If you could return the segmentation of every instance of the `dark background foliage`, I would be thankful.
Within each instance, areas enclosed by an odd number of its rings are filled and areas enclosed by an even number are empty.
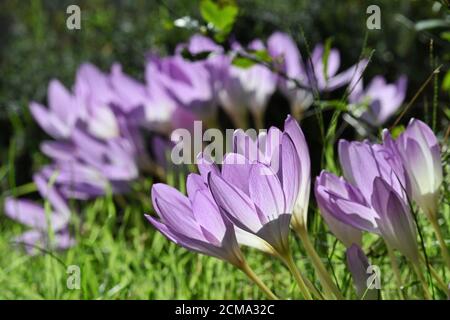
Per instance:
[[[8,161],[15,161],[17,185],[28,182],[34,170],[47,160],[38,152],[40,142],[46,138],[31,117],[27,107],[30,100],[45,102],[47,86],[50,79],[57,78],[70,87],[73,82],[77,66],[84,61],[92,62],[107,71],[113,62],[120,62],[126,71],[139,79],[143,78],[145,54],[150,50],[162,53],[171,53],[176,44],[187,39],[195,31],[174,27],[173,21],[186,15],[201,21],[198,1],[160,0],[156,1],[132,0],[59,1],[45,0],[7,0],[0,2],[0,160],[3,165]],[[431,73],[436,65],[443,64],[446,71],[450,44],[442,39],[441,33],[449,28],[444,19],[448,13],[444,5],[440,7],[433,1],[390,0],[376,1],[338,0],[334,1],[326,0],[307,1],[303,0],[273,1],[242,0],[237,2],[240,12],[230,36],[244,43],[257,37],[265,39],[275,30],[289,32],[296,39],[303,54],[307,56],[307,48],[329,39],[341,52],[342,67],[347,67],[356,62],[361,53],[367,35],[366,51],[375,50],[371,64],[365,75],[366,80],[379,73],[393,82],[401,73],[409,76],[408,102]],[[428,120],[434,92],[432,85],[427,87],[412,107],[406,119],[413,114]],[[279,96],[275,96],[267,113],[266,124],[281,124],[287,111],[286,102]],[[82,12],[82,30],[68,30],[66,26],[66,7],[71,4],[79,5]],[[372,3],[381,7],[382,30],[366,30],[366,8]],[[314,116],[305,120],[304,127],[309,137],[312,151],[322,149],[317,133],[317,124]],[[439,104],[448,104],[448,96],[439,88]],[[422,30],[416,24],[424,20],[431,21],[428,27]],[[7,188],[12,182],[2,178],[0,188]],[[438,125],[444,130],[444,117],[438,117]],[[433,40],[433,50],[429,48]]]

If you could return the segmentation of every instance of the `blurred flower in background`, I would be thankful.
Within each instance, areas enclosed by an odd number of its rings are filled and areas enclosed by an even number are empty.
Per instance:
[[[367,87],[363,90],[363,80],[359,81],[349,95],[349,108],[356,117],[362,119],[373,127],[377,127],[383,125],[390,117],[394,115],[401,106],[406,96],[407,82],[406,76],[401,76],[395,83],[391,84],[387,83],[383,77],[379,76],[373,78]]]

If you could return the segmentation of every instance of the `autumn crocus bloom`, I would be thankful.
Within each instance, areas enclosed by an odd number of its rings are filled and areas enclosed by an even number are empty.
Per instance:
[[[413,198],[430,219],[436,219],[437,209],[439,194],[439,189],[443,180],[443,172],[441,160],[439,142],[431,129],[423,122],[416,119],[412,119],[407,128],[396,140],[396,145],[398,149],[408,176],[411,182]]]
[[[364,90],[362,80],[356,83],[356,84],[349,96],[349,100],[351,104],[349,107],[355,116],[359,117],[371,125],[377,127],[385,123],[400,107],[405,99],[407,83],[407,78],[404,76],[400,77],[395,83],[389,84],[382,76],[376,76]]]
[[[147,219],[161,232],[168,238],[174,242],[188,249],[225,260],[235,265],[241,265],[243,258],[236,240],[233,226],[222,219],[214,202],[208,190],[201,177],[195,174],[189,174],[187,182],[187,186],[188,198],[175,189],[165,184],[155,184],[152,188],[152,200],[154,207],[160,218],[160,220],[146,214]]]
[[[291,167],[294,171],[299,164],[299,160],[295,153],[293,144],[288,136],[284,136],[281,147],[284,151],[281,156],[285,166],[285,171],[281,173],[283,183],[291,187],[284,190],[276,173],[267,165],[257,162],[251,163],[241,155],[237,154],[228,154],[223,162],[221,174],[212,170],[208,172],[208,182],[211,192],[220,211],[226,218],[239,228],[258,237],[265,246],[270,248],[271,253],[279,257],[288,267],[294,275],[301,291],[306,299],[312,299],[306,286],[305,281],[296,267],[289,249],[289,228],[291,217],[291,213],[288,209],[293,206],[298,189],[298,177],[292,175],[288,176],[286,170]]]
[[[42,197],[49,203],[50,207],[48,211],[41,205],[29,200],[23,199],[6,198],[4,208],[6,214],[10,218],[30,228],[31,229],[14,239],[14,242],[24,247],[29,254],[35,254],[37,249],[66,249],[74,245],[75,241],[70,235],[68,229],[68,225],[70,217],[70,210],[65,199],[62,196],[54,187],[49,185],[49,181],[41,174],[34,174],[34,181]],[[48,237],[52,233],[54,237]]]
[[[338,72],[341,63],[339,50],[330,47],[326,61],[324,57],[325,53],[325,48],[321,43],[315,46],[310,58],[306,63],[309,76],[310,85],[314,88],[316,88],[320,91],[331,91],[344,86],[355,80],[359,79],[368,61],[364,60],[339,73]]]
[[[315,47],[310,57],[303,62],[300,52],[292,38],[285,33],[276,32],[268,39],[268,49],[275,62],[275,66],[279,68],[288,77],[280,77],[280,85],[281,89],[291,103],[291,111],[296,118],[313,103],[313,90],[328,92],[344,86],[360,78],[362,72],[367,64],[366,60],[361,61],[342,72],[338,73],[340,65],[340,54],[337,49],[331,48],[327,54],[326,63],[324,58],[325,52],[324,46],[320,44]],[[300,89],[299,84],[305,87]]]
[[[204,61],[189,61],[178,55],[161,58],[154,55],[149,57],[146,69],[146,82],[150,83],[157,80],[181,106],[204,117],[209,117],[215,114],[217,105],[211,73]]]
[[[250,164],[246,158],[239,162],[241,155],[235,154],[227,155],[222,166],[222,174],[210,173],[208,179],[212,195],[223,214],[238,227],[263,239],[273,248],[273,253],[285,256],[289,251],[288,239],[292,208],[295,200],[295,196],[298,192],[298,177],[291,175],[287,175],[288,169],[297,170],[299,163],[293,144],[289,137],[285,136],[282,145],[285,165],[284,170],[280,175],[284,180],[284,184],[291,187],[284,190],[278,176],[269,166],[256,162]]]
[[[406,130],[401,134],[394,143],[387,131],[385,134],[385,139],[392,149],[400,155],[402,162],[410,181],[412,198],[427,216],[435,231],[445,260],[450,269],[450,257],[448,249],[438,223],[438,219],[439,189],[443,180],[443,171],[441,159],[439,142],[431,129],[422,121],[412,118]]]
[[[196,174],[189,174],[186,187],[188,194],[187,198],[177,190],[165,184],[157,184],[152,187],[152,203],[160,219],[158,219],[146,214],[147,219],[163,234],[170,240],[179,245],[193,251],[215,257],[229,262],[244,271],[271,298],[276,298],[271,292],[254,274],[246,263],[237,242],[234,227],[227,219],[223,219],[216,204],[213,199],[209,190],[202,177]]]
[[[231,58],[225,61],[223,76],[221,80],[222,84],[218,94],[222,107],[228,112],[237,127],[245,127],[245,121],[248,109],[253,116],[257,128],[260,129],[264,127],[264,114],[269,99],[276,89],[276,75],[266,67],[258,64],[256,64],[248,68],[237,67],[231,64]],[[254,50],[264,50],[264,44],[259,40],[254,40],[249,45],[249,49]],[[245,51],[238,45],[236,52]]]
[[[328,173],[324,172],[316,179],[316,186],[320,186],[315,188],[315,196],[322,216],[333,234],[348,248],[354,244],[361,245],[362,241],[362,232],[348,224],[342,222],[334,217],[331,212],[335,210],[333,207],[333,203],[327,201],[322,197],[326,196],[321,192],[322,188],[338,195],[343,195],[343,198],[355,198],[362,197],[354,187],[344,181],[344,179]]]
[[[242,155],[247,158],[250,162],[260,162],[271,167],[277,176],[283,188],[288,194],[288,212],[292,213],[293,217],[291,222],[294,228],[301,226],[306,226],[307,220],[307,213],[310,191],[310,160],[308,147],[302,131],[298,123],[290,114],[286,119],[284,125],[284,132],[275,127],[271,127],[267,133],[260,133],[256,138],[240,130],[236,130],[233,137],[233,148],[234,152]],[[287,163],[288,152],[293,152],[291,161]],[[288,183],[292,183],[296,186],[294,190],[290,187]],[[286,144],[283,151],[282,143]],[[285,159],[283,163],[283,156]]]
[[[337,297],[342,298],[336,286],[333,282],[310,241],[307,232],[307,218],[310,190],[310,160],[308,148],[304,135],[298,123],[290,114],[285,121],[283,132],[273,126],[267,133],[260,133],[256,139],[245,133],[241,130],[237,130],[234,135],[233,145],[234,151],[245,156],[248,160],[261,162],[271,167],[273,171],[277,173],[283,189],[287,194],[286,199],[288,199],[289,206],[287,207],[292,214],[291,225],[296,230],[302,241],[318,273],[324,287],[333,295]],[[287,156],[287,152],[292,152],[297,155],[294,160],[299,160],[299,164],[294,167],[289,168],[290,164],[282,158]],[[283,138],[292,141],[293,148],[282,148]],[[296,193],[292,193],[292,188],[289,181],[295,181],[295,185],[298,185]],[[291,178],[284,178],[281,174],[292,176]]]
[[[409,209],[407,198],[407,183],[404,171],[395,153],[383,145],[371,144],[367,142],[348,142],[342,139],[339,144],[339,154],[344,175],[349,183],[336,177],[330,173],[322,172],[316,182],[315,191],[319,207],[327,209],[325,214],[330,214],[336,219],[357,229],[376,233],[381,235],[389,247],[398,249],[414,263],[418,263],[418,254],[415,225]],[[330,180],[335,180],[333,184],[323,183]],[[343,194],[342,190],[348,190]]]
[[[299,50],[291,37],[284,33],[276,32],[268,38],[268,50],[273,59],[276,66],[280,70],[284,72],[289,79],[281,77],[278,79],[280,89],[289,101],[292,114],[296,117],[312,105],[314,99],[311,90],[297,87],[294,79],[307,86],[309,82],[305,66]]]

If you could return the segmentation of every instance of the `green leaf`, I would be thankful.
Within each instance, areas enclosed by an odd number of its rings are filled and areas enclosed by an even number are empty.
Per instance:
[[[446,28],[450,27],[450,21],[442,19],[427,19],[429,20],[424,20],[420,21],[415,24],[415,30],[417,31],[421,31],[438,28]]]
[[[450,108],[445,108],[444,111],[444,113],[447,119],[450,120]]]
[[[257,59],[262,61],[263,62],[270,63],[272,62],[272,58],[270,55],[267,50],[257,50],[253,51],[249,51],[250,54],[254,55]]]
[[[450,71],[447,71],[447,72],[443,80],[442,84],[442,88],[444,91],[448,91],[449,95],[450,93]]]
[[[401,125],[394,127],[391,131],[392,138],[396,139],[405,129],[406,128],[402,125]]]
[[[223,41],[231,30],[234,24],[236,18],[239,11],[237,6],[233,4],[226,4],[221,6],[211,0],[202,0],[200,4],[200,11],[201,15],[205,21],[212,25],[213,29],[217,34],[217,41]]]
[[[450,42],[450,31],[445,31],[447,32],[442,32],[440,36],[441,36],[441,38],[449,42]]]
[[[257,63],[254,61],[246,57],[240,56],[236,56],[232,61],[232,65],[236,66],[237,67],[245,69],[249,68],[255,65]]]

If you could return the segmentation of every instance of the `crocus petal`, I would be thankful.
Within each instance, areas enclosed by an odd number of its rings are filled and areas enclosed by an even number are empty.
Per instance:
[[[253,234],[236,227],[235,226],[236,237],[239,244],[254,248],[263,252],[268,253],[274,255],[275,251],[273,247],[266,241],[259,237]]]
[[[129,112],[135,108],[144,105],[147,101],[149,97],[148,97],[145,86],[134,79],[128,76],[122,72],[122,68],[120,64],[114,64],[112,67],[110,79],[112,87],[119,97],[124,102],[119,105],[124,109],[125,112]]]
[[[300,163],[299,171],[300,171],[299,177],[300,181],[298,195],[293,211],[294,214],[293,223],[301,224],[306,226],[307,220],[307,212],[309,201],[311,183],[310,179],[311,171],[310,157],[307,143],[302,131],[297,121],[289,115],[285,121],[284,129],[285,127],[285,133],[289,135],[295,147]]]
[[[355,243],[356,244],[361,245],[362,239],[362,234],[360,230],[356,229],[350,225],[342,222],[334,217],[330,210],[332,210],[332,204],[328,202],[328,199],[325,194],[319,191],[320,187],[326,188],[332,190],[348,197],[354,197],[355,193],[352,192],[351,187],[343,180],[330,173],[322,172],[316,181],[315,188],[315,196],[322,216],[333,234],[348,247]]]
[[[13,243],[20,246],[24,246],[23,247],[29,255],[34,255],[38,253],[40,253],[39,252],[38,248],[42,248],[43,244],[45,240],[44,234],[42,232],[35,230],[30,230],[25,232],[19,236],[14,238]]]
[[[204,236],[208,242],[217,245],[219,247],[226,231],[226,228],[217,206],[209,191],[210,190],[203,190],[196,193],[193,199],[192,205],[192,209],[194,217],[199,224]]]
[[[74,159],[75,150],[74,146],[70,143],[58,141],[44,141],[40,146],[41,151],[46,155],[55,160],[60,161],[73,161]]]
[[[258,143],[256,131],[250,131],[245,132],[241,129],[236,129],[233,134],[233,152],[241,155],[252,162],[253,161],[260,161],[264,158],[260,151]]]
[[[408,207],[396,192],[382,179],[378,177],[374,180],[374,192],[372,198],[372,205],[379,215],[377,222],[378,228],[382,236],[389,245],[397,249],[414,262],[418,262],[418,252],[416,228],[412,217]]]
[[[5,201],[5,214],[10,218],[30,227],[37,228],[44,230],[47,229],[47,225],[45,211],[43,207],[31,201],[27,200],[16,200],[8,197]]]
[[[287,213],[286,208],[286,203],[285,198],[281,184],[276,174],[272,171],[270,167],[258,163],[253,165],[252,165],[249,182],[249,191],[250,197],[256,206],[260,213],[261,212],[265,218],[262,223],[276,219],[280,214]]]
[[[162,184],[157,184],[152,187],[152,198],[153,206],[164,223],[170,226],[173,230],[190,238],[197,239],[205,242],[205,238],[198,223],[196,222],[191,208],[191,204],[188,199],[177,190],[169,186]]]
[[[282,139],[281,148],[281,181],[282,187],[284,191],[286,202],[286,212],[292,213],[294,206],[298,199],[299,194],[301,177],[302,175],[300,159],[299,158],[292,140],[288,134],[284,134]]]
[[[236,226],[249,232],[255,233],[262,227],[262,223],[259,218],[254,204],[248,196],[246,195],[239,189],[230,184],[217,174],[211,173],[210,172],[208,182],[209,186],[214,199],[222,213],[233,222]]]
[[[34,118],[38,123],[43,130],[51,136],[57,139],[63,138],[67,138],[70,133],[70,128],[60,119],[53,113],[43,106],[39,104],[35,103],[30,103],[30,110]]]
[[[164,224],[153,217],[149,215],[145,215],[148,221],[159,231],[170,240],[175,243],[187,249],[195,252],[204,254],[220,258],[224,256],[222,250],[218,247],[212,244],[187,237],[186,235],[179,233],[170,226]]]
[[[251,170],[252,167],[248,160],[243,156],[239,154],[234,153],[230,153],[225,156],[222,167],[222,177],[228,182],[241,190],[246,194],[249,195],[249,182]]]
[[[378,217],[377,213],[372,209],[358,190],[343,180],[329,173],[323,172],[316,183],[315,194],[320,207],[326,209],[321,213],[326,215],[328,213],[337,220],[354,228],[371,232],[377,232],[377,226],[375,218]],[[340,231],[336,228],[337,234]]]
[[[48,89],[48,93],[49,109],[60,119],[69,127],[73,127],[79,115],[82,115],[84,111],[82,105],[76,103],[76,99],[71,94],[58,80],[51,80]]]
[[[400,136],[396,142],[402,161],[412,185],[413,198],[430,218],[434,219],[437,211],[438,191],[443,179],[443,171],[440,156],[440,148],[436,137],[430,128],[424,123],[416,119],[412,119],[407,128]]]
[[[12,198],[7,198],[5,201],[5,213],[8,217],[17,221],[18,222],[30,227],[44,231],[48,230],[48,223],[50,223],[52,230],[55,232],[67,226],[68,218],[62,214],[51,212],[48,213],[49,220],[47,220],[47,215],[45,209],[41,206],[32,201],[24,199],[17,200]]]
[[[211,172],[215,174],[220,174],[220,171],[218,167],[210,158],[206,156],[202,153],[200,153],[197,157],[197,166],[200,173],[204,179],[206,183],[207,181],[209,173],[210,172]]]

